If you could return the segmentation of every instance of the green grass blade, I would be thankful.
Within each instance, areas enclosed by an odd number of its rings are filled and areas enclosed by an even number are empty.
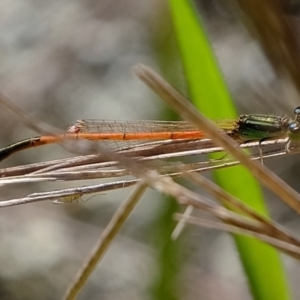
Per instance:
[[[169,3],[182,62],[184,69],[191,99],[201,112],[211,118],[231,118],[237,115],[229,93],[202,25],[191,3],[186,0],[169,0]],[[235,236],[235,241],[239,251],[244,268],[249,280],[249,285],[254,299],[291,299],[285,276],[278,253],[274,249],[269,246],[251,238],[239,236]],[[219,185],[264,215],[268,215],[259,186],[251,174],[241,166],[232,168],[215,171],[214,176]]]

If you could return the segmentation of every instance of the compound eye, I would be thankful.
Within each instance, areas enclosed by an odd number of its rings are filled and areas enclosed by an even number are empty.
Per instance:
[[[300,141],[300,127],[298,123],[296,122],[294,122],[289,125],[289,136],[290,140],[295,141]]]
[[[300,128],[299,124],[294,122],[295,123],[291,123],[289,126],[289,131],[293,133],[299,133],[300,135]]]
[[[294,110],[294,114],[296,115],[300,115],[300,106],[296,107]]]
[[[299,106],[294,109],[294,113],[296,117],[295,120],[299,122],[300,120],[300,106]]]

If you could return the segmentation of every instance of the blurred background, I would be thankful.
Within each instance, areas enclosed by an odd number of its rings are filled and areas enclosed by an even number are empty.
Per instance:
[[[145,1],[131,0],[48,1],[42,0],[13,0],[0,2],[0,92],[31,115],[63,131],[77,119],[164,119],[176,116],[142,83],[133,75],[132,67],[138,63],[147,64],[160,73],[183,93],[187,94],[166,1],[152,0]],[[230,235],[196,227],[188,227],[176,243],[170,242],[170,234],[174,225],[168,218],[170,210],[182,210],[170,199],[162,199],[156,192],[149,190],[77,299],[164,299],[166,291],[173,291],[173,299],[251,299],[238,255]],[[0,216],[0,299],[60,299],[69,283],[122,200],[130,193],[130,188],[92,197],[89,201],[62,205],[53,205],[51,201],[2,209]],[[276,76],[264,53],[240,20],[240,15],[232,1],[199,1],[195,2],[240,113],[272,113],[292,116],[294,107],[299,105],[293,93]],[[2,168],[12,166],[73,156],[58,145],[29,150],[15,155],[0,164]],[[1,109],[0,147],[37,134],[29,129],[11,112]],[[23,196],[30,193],[99,183],[99,181],[19,185],[17,189],[2,188],[1,199],[5,200]],[[295,156],[265,162],[268,166],[299,191],[299,159]],[[275,220],[299,235],[299,217],[269,193],[265,191],[271,213]],[[299,266],[290,257],[282,256],[295,298],[300,297],[300,291],[297,283],[300,273]],[[297,0],[287,6],[286,16],[293,20],[297,31],[298,10]]]

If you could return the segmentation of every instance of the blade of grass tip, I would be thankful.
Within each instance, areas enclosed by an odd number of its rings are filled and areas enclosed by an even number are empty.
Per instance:
[[[169,85],[159,76],[150,69],[143,67],[139,67],[136,71],[138,76],[151,88],[157,93],[169,104],[185,118],[199,126],[217,145],[221,146],[251,170],[255,176],[261,180],[264,184],[280,196],[285,202],[299,213],[300,211],[300,198],[298,194],[277,176],[269,171],[261,164],[254,162],[244,153],[239,149],[239,145],[231,139],[225,134],[219,131],[211,121],[207,120],[181,95]],[[267,259],[272,265],[272,269],[277,270],[277,272],[274,271],[274,282],[277,282],[276,297],[279,294],[282,299],[290,299],[289,293],[282,269],[282,266],[277,254],[270,249],[265,248],[264,253],[268,252],[268,254],[261,255],[261,243],[257,242],[253,250],[250,254],[250,259],[244,260],[244,265],[247,272],[252,292],[257,299],[266,299],[274,296],[274,292],[265,286],[269,286],[266,280],[270,277],[266,273],[268,268],[263,267],[267,264]],[[259,271],[256,277],[258,266],[262,266]]]
[[[75,299],[94,270],[102,257],[103,257],[113,240],[116,236],[127,219],[144,193],[147,187],[143,182],[140,182],[135,188],[131,194],[121,205],[115,213],[113,217],[109,223],[101,234],[99,239],[91,253],[86,260],[77,275],[73,282],[71,283],[64,296],[63,299],[67,300],[71,300]]]
[[[191,214],[193,210],[193,206],[191,205],[189,205],[186,209],[184,213],[178,222],[177,225],[173,231],[171,235],[171,237],[173,240],[177,240],[179,236],[183,230],[186,224],[186,221]]]
[[[231,97],[217,63],[210,44],[206,36],[204,27],[200,19],[190,1],[182,0],[169,0],[169,2],[182,62],[184,68],[191,99],[200,111],[211,118],[225,118],[232,117],[236,114]],[[270,299],[277,297],[284,299],[290,299],[290,294],[287,285],[287,281],[284,274],[278,254],[271,248],[266,245],[243,236],[235,236],[235,240],[246,272],[248,276],[253,295],[258,299]],[[259,213],[265,216],[269,216],[260,187],[250,172],[240,165],[234,168],[224,169],[213,172],[214,177],[218,184],[226,190],[246,203]],[[269,282],[280,282],[275,289],[269,290]],[[272,276],[269,276],[268,268],[273,268]],[[279,267],[274,268],[275,265]]]

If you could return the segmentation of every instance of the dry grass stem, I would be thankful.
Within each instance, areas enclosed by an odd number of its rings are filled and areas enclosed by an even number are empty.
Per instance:
[[[83,287],[85,283],[96,267],[100,260],[106,252],[112,242],[129,216],[144,193],[146,189],[146,185],[142,182],[135,187],[130,196],[124,201],[115,213],[109,224],[106,227],[101,234],[100,237],[91,253],[87,258],[74,280],[70,285],[67,290],[63,298],[63,299],[68,300],[75,299],[78,294]]]
[[[274,238],[266,234],[262,233],[258,233],[254,231],[231,225],[213,221],[204,219],[200,219],[195,217],[191,217],[186,218],[180,214],[175,214],[175,220],[180,221],[182,217],[185,218],[186,223],[217,230],[224,231],[234,234],[238,234],[250,236],[258,239],[265,242],[274,247],[278,249],[278,250],[287,254],[300,261],[300,247],[296,245]]]

